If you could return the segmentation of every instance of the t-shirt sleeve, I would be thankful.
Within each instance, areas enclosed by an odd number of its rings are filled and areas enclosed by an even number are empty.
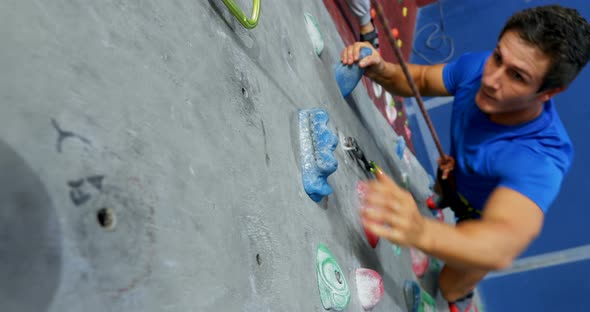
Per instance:
[[[541,155],[525,148],[519,148],[510,151],[506,150],[498,154],[498,156],[494,161],[494,166],[499,179],[499,186],[507,187],[520,193],[527,197],[537,204],[545,214],[558,195],[564,175],[552,159],[547,156]]]
[[[481,73],[481,69],[489,53],[467,53],[462,55],[456,60],[445,65],[443,69],[443,81],[447,90],[451,95],[455,95],[460,85],[465,82],[470,81]]]

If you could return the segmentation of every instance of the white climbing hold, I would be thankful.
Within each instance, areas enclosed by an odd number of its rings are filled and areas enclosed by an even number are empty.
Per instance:
[[[392,95],[388,92],[387,91],[385,95],[386,99],[386,105],[385,110],[387,119],[392,126],[397,118],[397,111],[395,107],[395,102],[393,99]]]
[[[320,56],[324,48],[324,43],[323,36],[320,30],[317,22],[314,16],[308,13],[304,13],[306,28],[309,36],[311,40],[316,54]]]
[[[379,273],[373,270],[362,268],[360,268],[355,270],[356,283],[359,300],[364,310],[369,310],[375,307],[381,299],[383,295],[384,291],[383,283],[382,278]]]
[[[372,82],[372,85],[374,93],[377,98],[380,98],[382,94],[382,86],[374,82]]]

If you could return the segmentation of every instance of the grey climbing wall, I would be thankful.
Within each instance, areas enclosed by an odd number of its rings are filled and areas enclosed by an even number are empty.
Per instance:
[[[341,165],[328,180],[335,192],[318,204],[309,199],[302,188],[298,151],[297,110],[304,108],[321,107],[330,113],[329,127],[340,136],[354,136],[368,157],[399,180],[401,171],[409,173],[410,187],[425,214],[429,214],[423,204],[428,192],[428,177],[410,154],[403,162],[394,154],[396,136],[360,86],[347,101],[341,98],[332,75],[343,45],[321,1],[263,1],[259,26],[252,30],[244,29],[219,0],[125,1],[34,1],[0,0],[0,241],[0,301],[4,312],[52,311],[322,311],[315,269],[317,244],[324,243],[336,257],[351,288],[352,298],[347,311],[361,311],[352,273],[358,266],[373,269],[382,274],[386,294],[374,311],[405,311],[401,288],[405,279],[414,279],[407,249],[396,257],[390,244],[382,240],[375,250],[365,240],[357,211],[356,182],[367,177],[339,146],[335,154]],[[318,19],[326,44],[321,58],[315,54],[304,24],[304,11]],[[249,1],[237,1],[249,12]]]

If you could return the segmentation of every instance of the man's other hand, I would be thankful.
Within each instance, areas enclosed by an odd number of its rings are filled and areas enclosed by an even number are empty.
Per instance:
[[[370,231],[377,235],[385,238],[396,244],[404,246],[420,246],[421,240],[425,239],[425,220],[419,211],[412,195],[407,191],[400,187],[390,178],[380,170],[376,170],[377,179],[368,183],[368,190],[365,199],[365,209],[361,210],[361,216],[364,226]]]

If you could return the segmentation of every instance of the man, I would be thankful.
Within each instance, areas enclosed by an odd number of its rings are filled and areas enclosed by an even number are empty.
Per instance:
[[[371,17],[371,5],[370,0],[347,0],[348,5],[357,19],[359,23],[360,38],[359,42],[368,42],[376,49],[378,49],[379,45],[377,30],[375,26]]]
[[[370,185],[366,200],[370,208],[362,212],[363,223],[369,230],[397,244],[415,247],[443,260],[447,263],[439,275],[439,284],[442,295],[449,303],[451,311],[470,311],[474,286],[490,271],[507,268],[541,231],[544,215],[559,192],[562,180],[569,168],[573,158],[573,149],[569,138],[556,112],[551,98],[566,89],[590,58],[590,25],[576,10],[554,5],[528,9],[511,16],[501,32],[494,52],[465,54],[453,63],[430,66],[408,65],[411,74],[422,95],[431,96],[454,96],[451,132],[451,159],[438,160],[442,175],[439,183],[454,185],[454,191],[478,213],[459,216],[460,222],[454,227],[422,217],[411,195],[399,187],[381,171]],[[400,66],[385,62],[375,50],[372,55],[360,61],[358,66],[366,68],[366,75],[394,94],[402,96],[413,96]],[[357,43],[344,49],[341,59],[345,65],[358,61],[360,47],[371,47],[366,43]]]

